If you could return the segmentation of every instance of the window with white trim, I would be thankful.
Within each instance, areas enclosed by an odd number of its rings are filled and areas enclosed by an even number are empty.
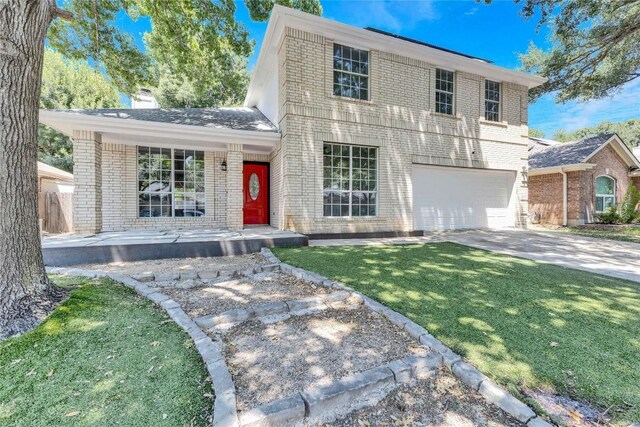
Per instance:
[[[333,44],[333,94],[337,96],[345,97],[363,100],[369,100],[369,51],[357,49],[337,44]]]
[[[138,146],[138,217],[184,217],[205,216],[205,204],[204,151],[148,147]]]
[[[495,81],[485,80],[485,119],[489,121],[494,121],[496,122],[500,121],[500,83]]]
[[[377,215],[377,149],[373,147],[354,146],[339,144],[325,143],[323,147],[323,215],[327,217],[364,217]]]
[[[436,69],[436,73],[435,108],[437,113],[453,115],[454,111],[454,72],[440,69]]]
[[[615,206],[615,180],[608,176],[600,176],[596,178],[596,194],[595,196],[596,212],[599,213],[605,212],[608,209]]]

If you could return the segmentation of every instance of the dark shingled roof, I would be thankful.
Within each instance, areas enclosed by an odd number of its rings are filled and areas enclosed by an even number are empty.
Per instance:
[[[543,150],[535,152],[530,152],[529,159],[529,167],[532,169],[555,167],[573,164],[582,163],[588,156],[605,143],[616,134],[603,134],[571,143],[562,143],[550,146]]]
[[[166,108],[142,109],[107,109],[85,110],[60,110],[66,112],[99,117],[166,123],[214,128],[266,132],[278,132],[277,127],[271,122],[256,108],[249,108],[240,107],[236,108]]]

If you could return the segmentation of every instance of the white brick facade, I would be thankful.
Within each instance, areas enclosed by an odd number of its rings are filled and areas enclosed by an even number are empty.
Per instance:
[[[455,74],[455,114],[451,116],[435,113],[435,65],[385,52],[370,50],[370,98],[367,102],[335,97],[332,92],[333,72],[333,40],[286,27],[279,50],[280,125],[283,141],[272,160],[282,162],[282,182],[276,191],[282,193],[272,224],[304,233],[328,233],[413,230],[411,168],[413,163],[518,171],[516,194],[516,224],[525,225],[527,210],[527,190],[520,173],[527,164],[527,87],[502,83],[501,123],[484,121],[484,76],[459,72]],[[323,216],[322,179],[322,149],[324,141],[378,147],[378,215],[374,218],[331,218]]]

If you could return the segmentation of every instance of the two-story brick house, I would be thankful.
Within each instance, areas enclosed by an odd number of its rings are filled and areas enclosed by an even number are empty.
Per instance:
[[[359,28],[278,6],[273,10],[243,108],[46,111],[41,111],[41,121],[73,137],[76,185],[75,224],[79,232],[136,228],[203,227],[240,228],[249,224],[266,224],[307,234],[390,232],[409,233],[418,230],[475,227],[522,226],[527,221],[527,91],[545,81],[541,78],[495,66],[488,61],[375,30]]]

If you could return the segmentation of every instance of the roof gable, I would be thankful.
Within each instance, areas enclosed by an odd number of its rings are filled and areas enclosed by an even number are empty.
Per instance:
[[[640,167],[640,163],[615,133],[613,134],[603,134],[573,142],[551,145],[543,149],[531,149],[529,153],[529,169],[535,169],[552,168],[583,163],[587,163],[595,154],[606,146],[610,144],[616,152],[629,167],[636,168]]]

